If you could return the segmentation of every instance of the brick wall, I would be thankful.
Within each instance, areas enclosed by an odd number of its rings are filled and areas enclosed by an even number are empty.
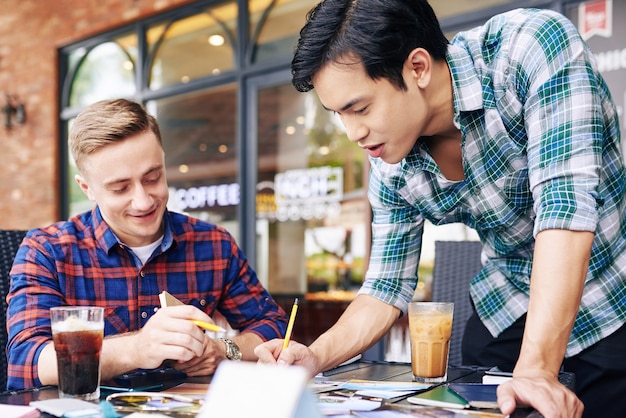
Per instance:
[[[4,118],[0,116],[0,229],[27,229],[46,225],[59,219],[58,158],[58,95],[57,52],[58,48],[76,41],[192,1],[188,0],[1,0],[0,5],[0,108],[6,104],[5,93],[16,94],[26,107],[27,121],[8,130],[4,128]]]

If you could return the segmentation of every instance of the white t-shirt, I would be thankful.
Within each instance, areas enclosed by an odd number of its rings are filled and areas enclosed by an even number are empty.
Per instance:
[[[148,259],[155,249],[160,246],[163,240],[163,235],[158,240],[150,244],[144,246],[136,247],[130,247],[140,260],[144,265]]]

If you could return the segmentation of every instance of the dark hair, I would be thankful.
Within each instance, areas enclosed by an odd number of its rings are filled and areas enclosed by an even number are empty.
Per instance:
[[[402,67],[411,50],[419,47],[424,48],[436,61],[445,59],[448,42],[440,27],[436,15],[426,0],[324,0],[307,13],[307,22],[301,30],[294,57],[291,64],[292,82],[298,91],[305,92],[313,89],[312,78],[325,64],[354,56],[362,62],[368,75],[373,79],[385,78],[400,89],[406,89],[402,74]]]
[[[78,168],[82,173],[84,159],[89,155],[112,143],[118,142],[147,131],[152,131],[161,144],[162,140],[159,127],[155,118],[147,112],[141,104],[127,99],[112,99],[97,102],[87,107],[78,114],[71,128],[69,136],[69,145],[72,156]]]

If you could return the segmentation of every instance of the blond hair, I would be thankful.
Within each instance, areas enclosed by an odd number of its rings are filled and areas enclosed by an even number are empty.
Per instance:
[[[161,145],[162,143],[161,135],[156,119],[148,113],[141,104],[127,99],[111,99],[97,102],[87,107],[78,114],[71,128],[69,136],[69,147],[73,158],[79,171],[83,172],[85,158],[108,144],[115,143],[150,130],[154,133]]]

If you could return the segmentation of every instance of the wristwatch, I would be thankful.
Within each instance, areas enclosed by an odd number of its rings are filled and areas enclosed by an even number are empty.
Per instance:
[[[226,338],[220,338],[218,339],[225,343],[226,347],[226,357],[230,360],[238,361],[242,359],[242,355],[241,351],[239,347],[235,342],[230,339]]]

